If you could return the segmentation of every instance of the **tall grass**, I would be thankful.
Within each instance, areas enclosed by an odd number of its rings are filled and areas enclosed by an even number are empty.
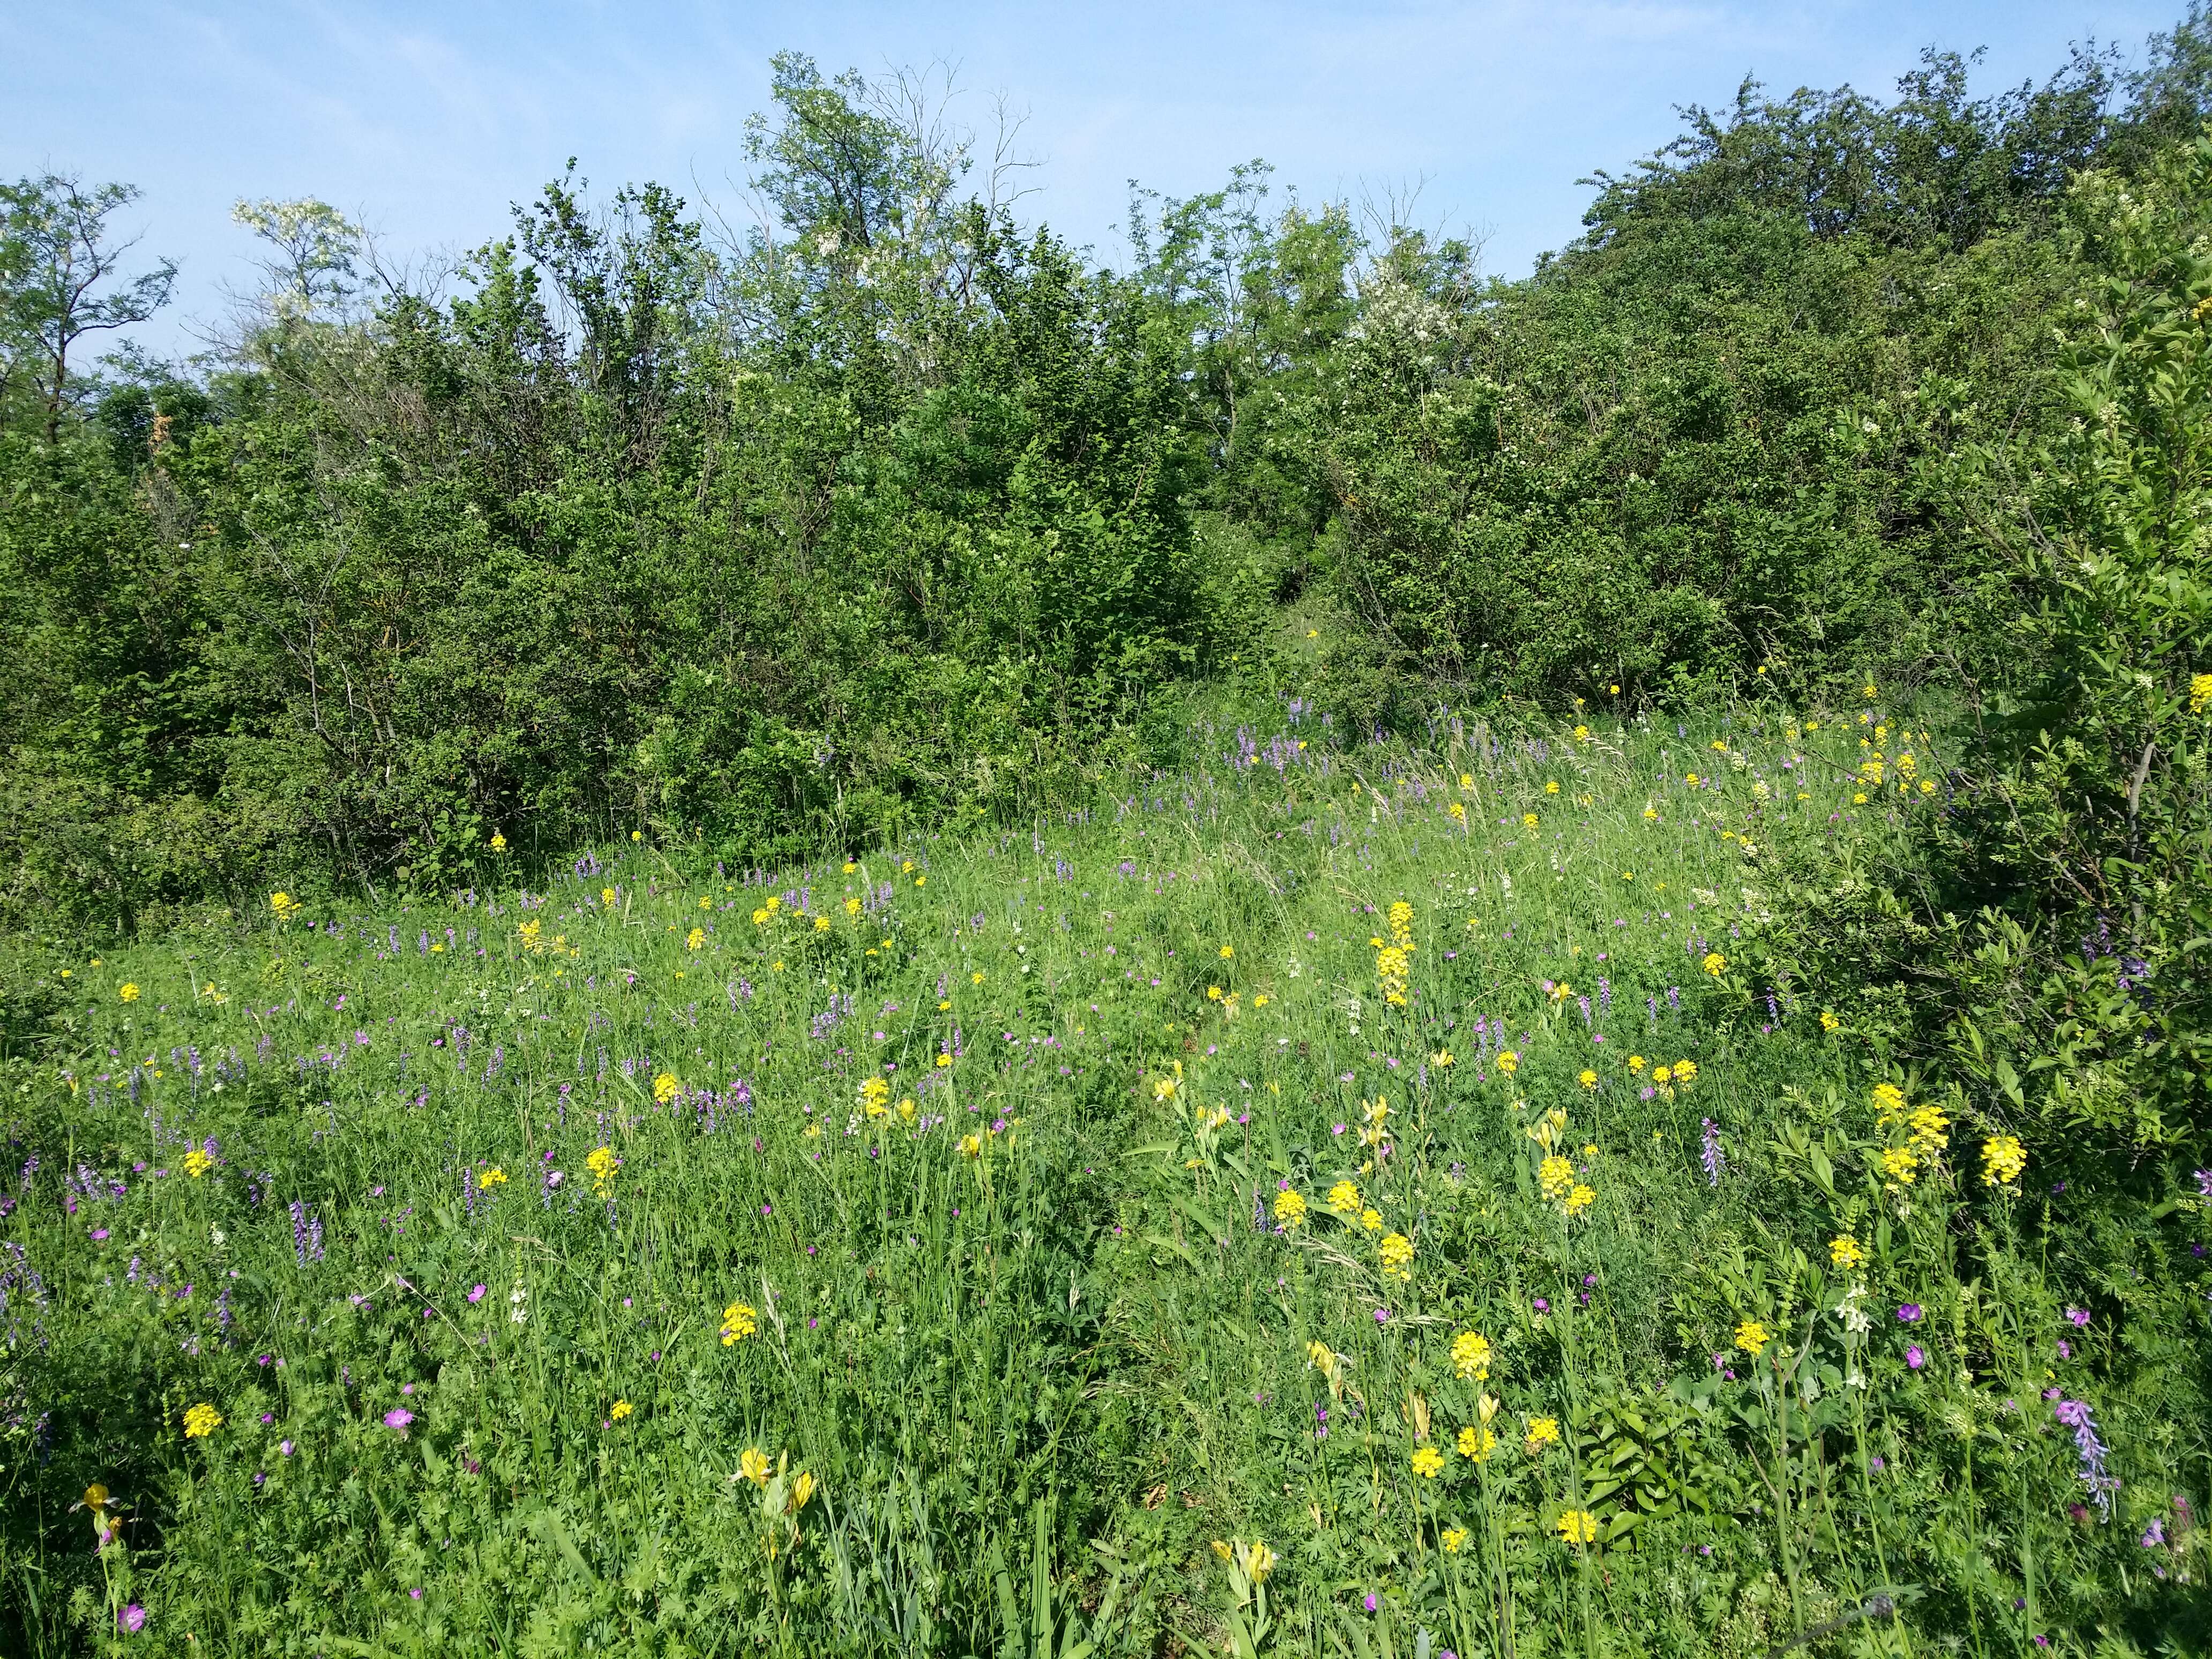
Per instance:
[[[1607,720],[1579,735],[1441,723],[1424,747],[1345,742],[1302,711],[1210,736],[1206,764],[1131,780],[1091,811],[768,872],[710,869],[641,841],[588,854],[543,884],[502,879],[489,848],[480,890],[359,914],[279,900],[252,923],[156,941],[75,967],[82,1052],[18,1079],[12,1129],[23,1164],[8,1230],[5,1595],[18,1651],[893,1653],[1756,1654],[1812,1630],[1820,1651],[2063,1651],[2202,1616],[2203,1394],[2111,1363],[2119,1311],[2201,1340],[2203,1277],[2185,1252],[2143,1250],[2142,1282],[2094,1297],[2046,1257],[2055,1194],[1981,1182],[1977,1125],[1897,1074],[1808,988],[1747,983],[1734,966],[1778,849],[1879,855],[1942,794],[1869,791],[1856,775],[1880,712],[1817,720],[1746,714],[1707,730]],[[1881,1161],[1911,1133],[1877,1117],[1881,1082],[1950,1114],[1904,1182]],[[2060,1405],[2081,1401],[2122,1486],[2093,1490]],[[1408,938],[1401,1005],[1382,952]],[[1454,1363],[1466,1332],[1487,1340],[1486,1366]]]

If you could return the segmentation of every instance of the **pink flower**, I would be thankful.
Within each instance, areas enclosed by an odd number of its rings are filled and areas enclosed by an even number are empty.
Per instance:
[[[484,1284],[479,1283],[472,1286],[466,1297],[466,1300],[472,1304],[480,1302],[487,1291],[487,1287]]]
[[[386,1413],[382,1419],[386,1426],[399,1432],[404,1436],[407,1428],[415,1419],[415,1414],[403,1407],[396,1407]]]
[[[118,1612],[117,1620],[119,1630],[125,1633],[135,1633],[143,1629],[147,1617],[145,1608],[135,1602],[131,1602]]]
[[[1909,1345],[1905,1356],[1909,1367],[1916,1370],[1923,1367],[1925,1362],[1925,1353],[1918,1344]]]

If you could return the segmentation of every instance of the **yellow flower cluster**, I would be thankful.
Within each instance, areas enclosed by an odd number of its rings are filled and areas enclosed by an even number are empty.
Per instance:
[[[1555,1524],[1564,1541],[1571,1545],[1585,1545],[1595,1540],[1597,1530],[1596,1522],[1590,1511],[1581,1510],[1570,1510],[1564,1512]]]
[[[1493,1353],[1492,1346],[1484,1335],[1473,1331],[1465,1331],[1455,1337],[1451,1346],[1450,1353],[1455,1376],[1463,1380],[1486,1381]]]
[[[1983,1164],[1983,1179],[1987,1186],[2010,1188],[2016,1183],[2024,1169],[2027,1159],[2024,1148],[2018,1138],[2000,1133],[1985,1141],[1981,1151]]]
[[[593,1177],[598,1193],[604,1197],[611,1191],[615,1174],[621,1166],[621,1160],[610,1147],[603,1146],[593,1149],[585,1160],[586,1168]]]
[[[1393,1231],[1382,1239],[1379,1247],[1382,1273],[1386,1279],[1410,1279],[1411,1266],[1414,1255],[1414,1247],[1405,1235]]]
[[[872,1075],[863,1079],[860,1086],[859,1099],[866,1116],[872,1120],[888,1115],[890,1090],[888,1081],[880,1076]]]
[[[755,1334],[757,1329],[757,1312],[754,1308],[742,1302],[734,1302],[725,1310],[720,1333],[722,1345],[727,1346]]]
[[[1755,1358],[1771,1339],[1768,1329],[1759,1321],[1747,1319],[1740,1323],[1735,1333],[1735,1343],[1737,1348]]]
[[[1253,1585],[1262,1583],[1273,1570],[1277,1558],[1264,1541],[1256,1540],[1249,1546],[1239,1539],[1231,1542],[1217,1540],[1212,1541],[1212,1547],[1218,1555],[1239,1572]]]
[[[2208,707],[2212,707],[2212,673],[2197,673],[2191,678],[2189,693],[2190,710],[2191,714],[2203,714]]]
[[[1407,1006],[1410,957],[1414,948],[1411,928],[1413,908],[1403,900],[1394,902],[1388,910],[1390,943],[1377,945],[1376,971],[1379,986],[1387,1004],[1398,1006]]]
[[[1306,1219],[1308,1204],[1304,1197],[1295,1189],[1286,1188],[1277,1192],[1273,1202],[1273,1212],[1276,1222],[1286,1231],[1294,1230]]]
[[[1356,1215],[1363,1206],[1361,1196],[1356,1185],[1348,1180],[1336,1182],[1328,1190],[1326,1199],[1331,1210],[1337,1213],[1348,1216]]]
[[[653,1086],[655,1102],[665,1105],[680,1092],[682,1086],[679,1079],[672,1073],[664,1072],[655,1077]]]
[[[1549,1447],[1557,1444],[1560,1438],[1559,1426],[1556,1419],[1546,1415],[1528,1419],[1524,1439],[1525,1449],[1530,1456],[1539,1455]]]
[[[186,1152],[182,1161],[186,1173],[193,1178],[203,1177],[214,1164],[215,1159],[202,1148],[193,1147]]]
[[[1445,1461],[1443,1454],[1432,1446],[1422,1446],[1413,1454],[1411,1462],[1413,1474],[1425,1479],[1433,1480],[1442,1471]]]
[[[188,1408],[184,1415],[184,1432],[186,1438],[209,1437],[225,1420],[221,1413],[210,1403],[201,1402]]]
[[[1575,1184],[1572,1165],[1566,1158],[1553,1152],[1543,1159],[1539,1170],[1539,1181],[1544,1200],[1548,1202],[1559,1202],[1566,1197]]]
[[[501,1168],[495,1166],[485,1170],[479,1173],[477,1184],[479,1191],[489,1191],[497,1187],[507,1183],[509,1179]]]
[[[1839,1236],[1832,1240],[1830,1249],[1832,1265],[1838,1268],[1849,1269],[1860,1266],[1864,1261],[1864,1249],[1852,1236],[1847,1234]]]
[[[1460,1429],[1456,1442],[1457,1449],[1462,1456],[1472,1462],[1479,1463],[1486,1460],[1497,1446],[1497,1439],[1494,1432],[1486,1427],[1479,1428],[1471,1425]]]

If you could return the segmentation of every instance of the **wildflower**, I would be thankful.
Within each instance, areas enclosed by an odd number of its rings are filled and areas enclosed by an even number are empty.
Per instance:
[[[963,1136],[958,1143],[958,1150],[963,1156],[972,1158],[979,1157],[983,1146],[982,1138],[977,1133],[971,1133]]]
[[[1211,1547],[1254,1586],[1261,1583],[1273,1571],[1276,1558],[1264,1541],[1256,1540],[1248,1547],[1241,1539],[1231,1543],[1215,1540]]]
[[[1413,1452],[1411,1462],[1413,1473],[1425,1479],[1432,1480],[1441,1472],[1445,1462],[1443,1455],[1432,1446],[1424,1446]]]
[[[1692,1060],[1684,1059],[1675,1062],[1673,1068],[1674,1081],[1678,1086],[1686,1086],[1693,1082],[1698,1074],[1698,1068]]]
[[[1462,1550],[1468,1534],[1463,1528],[1449,1528],[1443,1531],[1440,1540],[1446,1553],[1457,1553]]]
[[[1383,1238],[1379,1247],[1382,1272],[1385,1278],[1410,1279],[1410,1267],[1414,1255],[1414,1248],[1409,1239],[1401,1233],[1392,1232]]]
[[[1449,803],[1447,810],[1449,815],[1455,822],[1464,824],[1466,818],[1466,809],[1462,803],[1455,800]]]
[[[1533,812],[1524,813],[1522,820],[1524,829],[1534,830],[1539,827],[1539,816]]]
[[[526,1304],[529,1293],[525,1285],[519,1282],[514,1285],[510,1294],[510,1322],[519,1326],[526,1324],[527,1318]]]
[[[1559,1153],[1551,1153],[1543,1159],[1539,1170],[1539,1181],[1544,1199],[1548,1202],[1556,1202],[1565,1197],[1574,1183],[1572,1164]]]
[[[2119,1483],[2106,1472],[2107,1448],[2100,1438],[2092,1411],[2087,1402],[2061,1398],[2053,1413],[2060,1423],[2073,1431],[2080,1467],[2077,1477],[2088,1489],[2104,1519],[2111,1519],[2111,1493]]]
[[[1925,1363],[1925,1352],[1918,1344],[1909,1345],[1905,1352],[1906,1363],[1911,1369],[1917,1370],[1922,1368]]]
[[[135,1001],[140,994],[140,988],[134,982],[127,982],[118,988],[118,994],[121,1000],[126,1003]]]
[[[495,830],[489,840],[489,848],[495,852],[502,852],[507,848],[507,843],[502,833]]]
[[[1555,1524],[1564,1541],[1572,1545],[1585,1545],[1595,1540],[1596,1534],[1596,1524],[1594,1516],[1588,1510],[1571,1510],[1563,1513]]]
[[[2024,1169],[2026,1159],[2024,1148],[2017,1139],[2009,1135],[1996,1135],[1985,1141],[1981,1152],[1984,1165],[1983,1176],[1985,1184],[1994,1187],[2013,1188]]]
[[[1356,1215],[1363,1206],[1360,1194],[1356,1185],[1349,1180],[1337,1182],[1328,1191],[1327,1200],[1331,1210],[1342,1215]]]
[[[617,890],[612,887],[605,887],[601,890],[600,896],[604,906],[611,909],[617,900]]]
[[[1640,1054],[1631,1054],[1626,1063],[1629,1070],[1633,1073],[1640,1073],[1647,1063],[1645,1058]]]
[[[1500,1053],[1494,1062],[1496,1068],[1501,1076],[1510,1078],[1517,1069],[1521,1059],[1516,1051],[1506,1050]]]
[[[1885,1082],[1876,1085],[1872,1092],[1878,1123],[1886,1126],[1893,1120],[1904,1116],[1907,1109],[1902,1089],[1893,1083]]]
[[[223,1423],[224,1418],[212,1405],[202,1402],[187,1408],[183,1419],[185,1438],[209,1437]]]
[[[1486,1460],[1497,1446],[1496,1434],[1488,1428],[1469,1425],[1462,1428],[1456,1438],[1456,1447],[1460,1454],[1468,1461],[1479,1463]]]
[[[1918,1160],[1913,1152],[1907,1148],[1889,1148],[1881,1152],[1880,1160],[1884,1173],[1894,1183],[1911,1186],[1916,1179]]]
[[[1447,1048],[1431,1054],[1430,1062],[1441,1069],[1448,1069],[1455,1064],[1455,1057]]]
[[[1493,1355],[1492,1346],[1484,1335],[1468,1330],[1455,1337],[1451,1346],[1450,1354],[1455,1375],[1462,1380],[1486,1381]]]
[[[1710,952],[1704,957],[1702,965],[1704,969],[1709,975],[1717,979],[1725,972],[1729,965],[1728,959],[1718,951]]]
[[[188,1151],[181,1162],[188,1176],[195,1179],[202,1177],[214,1164],[215,1159],[201,1148],[196,1146]]]
[[[753,1335],[757,1332],[757,1312],[753,1307],[742,1302],[733,1302],[725,1310],[720,1332],[722,1346],[728,1346]]]
[[[621,1422],[633,1413],[634,1407],[626,1400],[617,1400],[610,1409],[610,1417],[612,1421]]]
[[[1896,1316],[1900,1323],[1917,1323],[1923,1316],[1923,1310],[1920,1304],[1908,1303],[1900,1306],[1896,1311]]]
[[[1849,1235],[1840,1235],[1831,1241],[1830,1249],[1832,1265],[1836,1267],[1846,1269],[1858,1267],[1865,1261],[1863,1249],[1855,1238]]]
[[[1383,1224],[1378,1211],[1370,1206],[1361,1212],[1360,1220],[1363,1228],[1371,1233],[1382,1231]]]
[[[407,1428],[415,1420],[415,1414],[404,1407],[395,1407],[384,1414],[382,1420],[386,1427],[394,1431],[404,1437]]]
[[[704,929],[695,925],[685,938],[687,949],[696,951],[702,948],[706,939]]]
[[[673,1073],[664,1072],[654,1077],[653,1086],[653,1097],[657,1103],[665,1104],[680,1092],[682,1086],[679,1080]]]
[[[764,1488],[769,1481],[771,1467],[765,1455],[757,1449],[749,1447],[741,1454],[739,1468],[742,1477]]]
[[[1824,1032],[1832,1033],[1840,1028],[1841,1021],[1832,1011],[1823,1010],[1820,1016],[1820,1021]]]
[[[1948,1144],[1948,1121],[1939,1108],[1923,1105],[1911,1113],[1910,1120],[1911,1148],[1923,1160],[1931,1162],[1944,1151]]]
[[[483,1170],[478,1174],[477,1183],[479,1191],[488,1191],[500,1185],[506,1184],[508,1180],[502,1169],[495,1166]]]
[[[1539,1455],[1547,1449],[1559,1443],[1560,1437],[1559,1426],[1556,1419],[1547,1416],[1537,1416],[1527,1419],[1524,1440],[1526,1450],[1530,1456]]]
[[[1308,1208],[1306,1198],[1294,1189],[1285,1188],[1277,1192],[1273,1203],[1273,1211],[1276,1222],[1286,1231],[1293,1230],[1305,1219]]]
[[[1659,816],[1655,805],[1648,800],[1642,812],[1643,818],[1648,822],[1656,822]]]
[[[271,894],[270,902],[271,909],[279,921],[286,920],[301,907],[299,902],[285,892],[277,891]]]
[[[597,1190],[603,1197],[611,1190],[616,1171],[621,1167],[621,1160],[610,1147],[602,1146],[595,1148],[586,1158],[586,1166],[593,1176]],[[656,1079],[656,1093],[659,1086],[659,1081]]]
[[[1563,1205],[1564,1212],[1571,1217],[1579,1215],[1587,1210],[1594,1202],[1595,1195],[1594,1189],[1587,1184],[1577,1183],[1567,1195]]]
[[[1674,1075],[1673,1068],[1667,1065],[1662,1064],[1656,1067],[1652,1074],[1653,1081],[1656,1085],[1664,1087],[1671,1084]]]
[[[1759,1321],[1747,1319],[1740,1323],[1735,1334],[1735,1347],[1756,1358],[1771,1339],[1769,1331]]]
[[[1593,1070],[1586,1068],[1579,1074],[1578,1082],[1585,1090],[1593,1091],[1596,1088],[1599,1079],[1596,1073]]]
[[[143,1628],[147,1617],[146,1610],[141,1604],[132,1601],[119,1609],[117,1614],[117,1622],[119,1632],[128,1634],[135,1634]]]
[[[2201,714],[2212,702],[2212,673],[2199,673],[2192,675],[2190,683],[2189,696],[2190,713]]]

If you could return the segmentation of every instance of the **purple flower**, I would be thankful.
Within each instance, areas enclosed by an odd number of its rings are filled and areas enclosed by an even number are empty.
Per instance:
[[[1540,1297],[1534,1298],[1533,1304],[1534,1310],[1538,1313],[1549,1313],[1549,1304],[1547,1299]]]
[[[278,1449],[281,1455],[288,1458],[294,1454],[295,1448],[295,1443],[289,1437],[281,1441]]]
[[[472,1304],[480,1302],[487,1292],[487,1287],[484,1284],[479,1283],[472,1286],[466,1297],[467,1302]]]
[[[2212,1199],[2212,1169],[2201,1169],[2193,1172],[2200,1195]]]
[[[2054,1407],[2054,1414],[2061,1424],[2073,1430],[2081,1466],[2077,1477],[2087,1487],[2103,1518],[2109,1521],[2111,1514],[2111,1493],[2119,1483],[2106,1472],[2107,1449],[2098,1436],[2092,1410],[2085,1401],[2061,1399]]]
[[[1925,1352],[1918,1344],[1909,1345],[1905,1352],[1905,1358],[1909,1367],[1916,1370],[1922,1368],[1925,1363]]]
[[[1366,1611],[1372,1613],[1377,1610],[1378,1601],[1376,1595],[1370,1591],[1363,1599],[1363,1606]]]
[[[415,1419],[415,1414],[403,1407],[396,1407],[386,1413],[382,1419],[386,1426],[404,1434],[408,1427]]]
[[[1721,1146],[1718,1128],[1710,1118],[1702,1119],[1701,1163],[1707,1174],[1710,1186],[1717,1188],[1726,1168],[1726,1160]]]
[[[1390,1316],[1387,1308],[1378,1307],[1374,1310],[1374,1316],[1378,1324],[1387,1322]]]
[[[2139,1539],[2140,1547],[2148,1548],[2163,1546],[2166,1541],[2162,1518],[2154,1516]]]
[[[1907,1304],[1902,1305],[1897,1310],[1896,1316],[1899,1322],[1909,1324],[1919,1322],[1924,1314],[1921,1304]]]
[[[117,1614],[118,1627],[123,1633],[135,1633],[143,1629],[147,1618],[146,1610],[139,1604],[132,1602],[125,1606]]]
[[[2078,1328],[2087,1328],[2091,1320],[2091,1314],[2086,1310],[2069,1307],[2066,1310],[2065,1316],[2069,1322]]]

